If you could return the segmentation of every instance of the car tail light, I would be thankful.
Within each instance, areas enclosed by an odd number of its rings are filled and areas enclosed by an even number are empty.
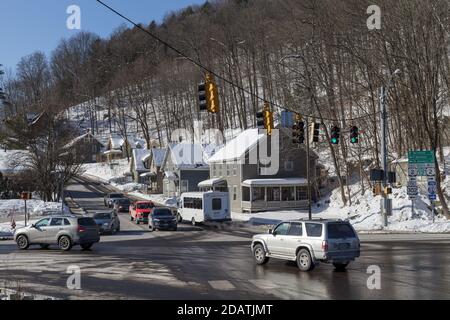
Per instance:
[[[328,241],[324,240],[323,242],[322,240],[322,250],[324,251],[328,251],[329,247],[328,245]]]
[[[86,232],[86,228],[83,226],[79,225],[78,228],[78,233],[81,233]]]

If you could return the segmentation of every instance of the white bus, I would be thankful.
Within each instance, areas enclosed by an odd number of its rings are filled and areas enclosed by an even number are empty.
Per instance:
[[[222,222],[231,220],[231,215],[229,201],[229,194],[225,192],[217,192],[212,191],[208,192],[202,192],[182,193],[180,201],[180,206],[178,210],[178,218],[180,222],[184,221],[189,222],[193,225],[209,221],[213,221]]]

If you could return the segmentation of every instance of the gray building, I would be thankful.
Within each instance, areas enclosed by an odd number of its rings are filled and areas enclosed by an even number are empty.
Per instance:
[[[148,167],[146,167],[146,161],[150,155],[150,150],[144,149],[132,149],[132,156],[130,164],[130,171],[133,177],[133,181],[139,183],[144,184],[148,184],[149,181],[148,174],[150,171]]]
[[[307,193],[306,150],[293,143],[292,130],[283,128],[279,130],[279,135],[268,138],[265,132],[255,129],[250,129],[243,132],[236,137],[209,159],[211,179],[200,182],[199,187],[204,190],[229,191],[232,211],[240,213],[245,212],[253,212],[270,210],[293,209],[307,208]],[[312,151],[310,157],[310,173],[313,198],[317,197],[316,177],[318,156]],[[266,160],[260,156],[271,153],[262,152],[264,143],[268,150],[272,150],[276,144],[279,148],[279,152],[274,152],[270,157],[273,164],[278,163],[278,171],[269,173],[265,164]]]
[[[78,163],[96,163],[104,149],[104,145],[89,131],[87,133],[76,138],[67,144],[64,148],[72,152],[75,158]]]
[[[161,170],[164,174],[163,179],[163,194],[168,197],[179,196],[185,192],[199,191],[199,183],[209,178],[210,171],[209,166],[206,162],[209,156],[208,150],[211,150],[203,145],[197,144],[180,143],[176,144],[172,143],[167,147],[161,167]]]
[[[149,190],[148,188],[149,193],[158,194],[163,194],[163,183],[164,173],[161,169],[166,151],[166,149],[158,148],[151,148],[149,157],[145,161],[145,166],[151,171],[147,175],[149,178],[148,185],[149,183]]]

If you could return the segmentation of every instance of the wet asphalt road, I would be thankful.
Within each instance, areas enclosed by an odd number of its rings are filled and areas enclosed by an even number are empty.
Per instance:
[[[266,266],[256,266],[253,262],[249,247],[252,234],[257,231],[247,228],[224,227],[219,229],[181,225],[178,232],[161,232],[149,233],[144,226],[136,226],[129,221],[127,215],[121,216],[122,232],[118,235],[102,237],[102,242],[94,247],[92,251],[84,252],[77,248],[66,254],[56,249],[42,250],[35,248],[22,252],[18,251],[12,241],[0,242],[0,285],[19,286],[24,290],[65,299],[173,299],[180,300],[203,299],[450,299],[450,235],[362,235],[362,257],[350,265],[347,272],[336,272],[330,265],[322,264],[311,273],[301,273],[293,263],[275,260],[270,261]],[[98,187],[81,181],[73,183],[68,189],[77,203],[89,212],[105,208]],[[82,290],[69,290],[66,285],[68,277],[67,270],[71,266],[80,266]],[[381,271],[381,289],[368,290],[368,267],[377,265]]]

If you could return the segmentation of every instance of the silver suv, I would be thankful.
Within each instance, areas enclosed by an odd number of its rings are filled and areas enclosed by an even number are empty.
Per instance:
[[[63,251],[69,251],[75,245],[80,245],[85,250],[91,249],[92,245],[100,241],[99,231],[96,223],[93,218],[85,217],[61,216],[54,216],[44,218],[35,223],[30,226],[15,230],[14,238],[20,250],[24,250],[28,249],[30,245],[40,245],[42,249],[46,249],[53,244],[57,244]]]
[[[251,247],[254,257],[256,263],[260,265],[266,264],[271,258],[296,261],[300,270],[305,271],[313,270],[319,262],[332,263],[337,270],[345,270],[349,263],[360,256],[360,241],[354,229],[349,222],[338,220],[298,220],[280,223],[273,231],[270,229],[268,234],[254,235]]]

